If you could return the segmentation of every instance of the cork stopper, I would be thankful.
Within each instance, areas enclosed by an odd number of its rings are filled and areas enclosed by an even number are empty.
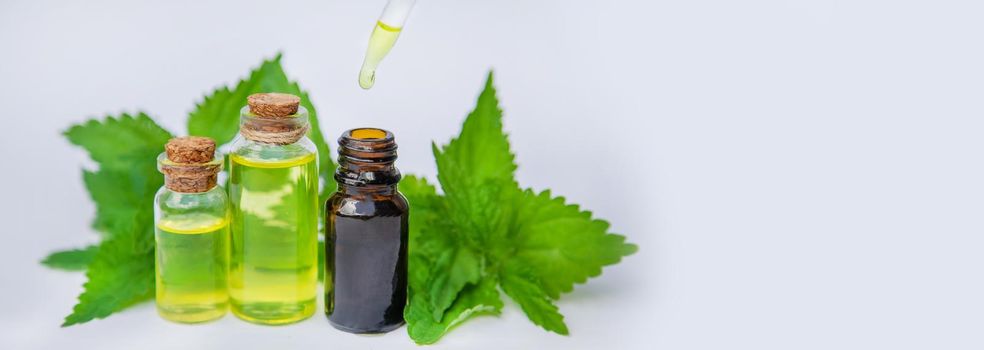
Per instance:
[[[291,94],[279,93],[258,93],[248,96],[247,101],[251,113],[258,116],[272,118],[281,118],[291,116],[297,113],[300,102],[300,97]]]
[[[212,161],[216,147],[215,143],[212,139],[205,137],[190,136],[170,139],[165,146],[167,157],[170,161],[177,163],[207,163]]]
[[[211,138],[190,136],[170,139],[165,146],[165,153],[159,161],[160,170],[165,176],[165,186],[172,191],[188,193],[196,193],[205,192],[215,187],[217,183],[217,175],[221,168],[221,162],[214,159],[216,144]]]
[[[248,96],[247,100],[248,106],[242,109],[242,122],[239,133],[249,140],[278,145],[288,145],[296,142],[306,135],[309,129],[306,109],[300,105],[300,98],[294,95],[281,93],[259,93]]]

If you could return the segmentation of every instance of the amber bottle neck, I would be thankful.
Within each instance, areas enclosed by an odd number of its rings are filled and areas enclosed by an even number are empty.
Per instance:
[[[334,176],[338,183],[340,192],[352,194],[371,192],[380,195],[385,195],[395,193],[397,184],[401,178],[401,174],[394,164],[397,157],[397,147],[393,134],[385,130],[372,128],[361,128],[345,131],[338,140],[338,158],[339,166]]]

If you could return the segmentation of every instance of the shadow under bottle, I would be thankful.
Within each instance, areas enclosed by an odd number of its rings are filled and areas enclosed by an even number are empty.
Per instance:
[[[325,312],[331,324],[341,330],[354,333],[379,333],[391,331],[404,323],[403,312],[407,296],[407,257],[409,205],[396,188],[401,176],[395,165],[397,147],[392,133],[381,129],[363,128],[346,131],[339,139],[339,167],[335,175],[339,190],[326,201],[325,250]]]

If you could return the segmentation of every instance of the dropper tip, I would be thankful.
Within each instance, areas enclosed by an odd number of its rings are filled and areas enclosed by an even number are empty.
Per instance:
[[[359,86],[364,89],[367,90],[373,87],[375,78],[375,70],[364,70],[360,72],[359,81]]]

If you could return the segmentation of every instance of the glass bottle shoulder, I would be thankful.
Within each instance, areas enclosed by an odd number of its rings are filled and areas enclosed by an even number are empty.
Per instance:
[[[155,202],[160,208],[164,208],[182,210],[189,210],[202,207],[223,207],[228,203],[228,198],[224,190],[220,186],[216,186],[206,192],[192,193],[178,192],[171,190],[166,187],[162,187],[157,193],[155,197]]]
[[[237,135],[231,143],[228,154],[231,158],[235,158],[243,160],[260,162],[302,160],[306,158],[317,158],[317,149],[314,143],[306,136],[291,144],[281,145],[258,142],[247,139],[241,135]]]
[[[155,196],[155,219],[158,226],[165,226],[183,230],[192,230],[200,226],[222,226],[228,219],[228,198],[224,190],[218,185],[208,191],[199,193],[188,193],[178,192],[162,187]]]

